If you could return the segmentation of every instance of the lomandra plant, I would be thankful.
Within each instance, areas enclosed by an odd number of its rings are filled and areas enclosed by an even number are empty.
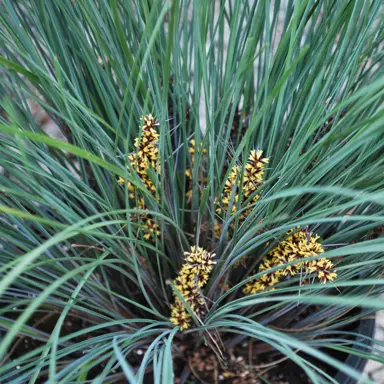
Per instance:
[[[358,380],[360,371],[346,360],[348,356],[384,362],[382,344],[369,333],[359,335],[359,326],[382,308],[384,247],[384,128],[383,12],[381,0],[222,1],[98,0],[30,1],[2,0],[0,6],[1,121],[0,126],[0,212],[1,310],[0,379],[1,383],[278,383],[338,383],[339,374]],[[37,105],[56,123],[59,134],[54,134],[36,121],[30,105]]]

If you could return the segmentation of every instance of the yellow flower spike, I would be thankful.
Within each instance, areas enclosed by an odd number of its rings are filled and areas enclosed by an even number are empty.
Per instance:
[[[268,290],[279,282],[283,276],[293,276],[299,273],[305,274],[317,273],[317,277],[322,284],[332,281],[338,276],[334,269],[334,265],[329,259],[323,258],[308,262],[304,258],[320,255],[324,252],[322,245],[319,242],[320,236],[311,233],[297,227],[298,231],[291,230],[286,234],[286,238],[282,241],[273,249],[268,254],[260,265],[258,271],[260,272],[267,271],[274,267],[298,260],[304,260],[291,266],[284,267],[280,270],[268,273],[248,283],[243,290],[245,294],[253,294],[261,291]]]
[[[156,186],[149,176],[148,172],[151,167],[158,174],[160,174],[160,163],[158,147],[158,141],[160,136],[157,132],[157,128],[159,124],[152,114],[150,114],[141,118],[140,132],[139,137],[135,138],[134,143],[136,150],[128,155],[128,161],[131,167],[137,174],[140,179],[147,189],[157,199],[159,199]],[[156,236],[160,235],[159,226],[145,215],[140,214],[140,219],[143,221],[144,239],[149,240]],[[137,208],[142,209],[146,209],[144,198],[135,194],[136,189],[132,183],[127,182],[127,187],[129,191],[129,197],[133,200],[137,197]],[[118,184],[125,184],[126,182],[121,176],[118,180]]]
[[[156,195],[156,187],[148,175],[149,168],[151,167],[158,173],[160,173],[160,165],[158,147],[157,148],[159,136],[155,128],[159,125],[158,123],[151,114],[150,114],[141,118],[142,122],[140,137],[135,138],[134,145],[137,151],[128,155],[128,159],[131,166],[137,173],[141,180],[149,191]]]
[[[184,252],[185,262],[180,269],[179,274],[175,279],[173,283],[179,291],[183,298],[194,312],[198,315],[202,314],[204,310],[204,302],[203,297],[201,297],[200,289],[204,287],[208,281],[213,265],[217,263],[211,259],[216,255],[208,252],[200,247],[192,246],[190,252]],[[171,312],[170,321],[174,324],[179,326],[182,331],[189,328],[191,324],[191,317],[182,303],[175,293],[174,294],[175,302],[170,306]]]
[[[252,150],[244,167],[243,180],[242,184],[240,186],[240,180],[239,175],[241,172],[241,167],[235,165],[232,169],[226,181],[221,199],[221,205],[217,207],[216,212],[219,213],[228,212],[233,191],[236,187],[236,194],[233,199],[233,203],[231,211],[231,217],[237,212],[237,206],[239,199],[240,190],[241,188],[242,198],[241,205],[253,195],[263,182],[265,164],[268,164],[269,159],[263,156],[263,150]],[[247,216],[251,213],[253,209],[252,205],[260,198],[260,194],[253,196],[251,200],[246,203],[250,208],[245,210],[240,216],[240,222],[244,221]]]

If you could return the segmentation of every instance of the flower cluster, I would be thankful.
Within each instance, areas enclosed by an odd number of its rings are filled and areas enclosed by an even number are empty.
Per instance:
[[[241,182],[241,176],[242,168],[237,165],[233,167],[225,184],[221,200],[221,205],[216,209],[217,213],[228,212],[230,205],[234,189],[236,189],[231,208],[231,215],[235,214],[239,203],[240,193],[241,191],[241,200],[240,204],[243,209],[243,203],[247,200],[247,206],[251,206],[253,204],[259,199],[260,195],[255,193],[262,183],[264,175],[265,164],[268,164],[269,158],[263,157],[263,150],[252,150],[245,165],[242,183]],[[249,208],[242,213],[239,220],[244,220],[253,208]]]
[[[156,187],[149,177],[148,172],[150,168],[154,169],[158,174],[160,171],[158,145],[159,134],[157,133],[156,128],[159,124],[158,123],[151,114],[141,119],[142,121],[140,136],[136,138],[134,144],[136,151],[128,155],[128,159],[132,168],[135,170],[141,180],[149,191],[154,195],[156,195]],[[135,198],[134,190],[135,191],[134,186],[128,181],[128,187],[130,194],[130,198]],[[144,200],[141,198],[138,199],[138,208],[144,208]],[[126,180],[120,177],[118,181],[120,184],[124,184]]]
[[[177,277],[173,282],[175,286],[191,309],[196,315],[200,315],[204,310],[204,300],[201,291],[208,281],[209,277],[214,265],[216,262],[212,260],[215,254],[207,252],[207,251],[200,247],[191,246],[191,252],[185,252],[185,261],[181,268]],[[191,324],[191,316],[178,296],[174,293],[174,304],[171,305],[171,314],[170,321],[174,324],[180,326],[181,331],[189,328]]]
[[[158,199],[156,186],[149,176],[148,172],[151,168],[158,174],[160,174],[160,166],[158,145],[159,135],[156,129],[159,125],[155,118],[150,114],[141,118],[142,123],[140,127],[140,136],[134,140],[134,144],[136,151],[128,155],[128,159],[131,167],[137,174],[149,192]],[[143,224],[144,238],[148,240],[154,235],[157,236],[160,234],[159,227],[152,219],[145,217]],[[129,192],[129,196],[131,199],[135,199],[135,188],[133,184],[128,181],[127,185]],[[141,209],[145,209],[145,204],[143,196],[137,196],[137,208]],[[124,178],[120,177],[118,181],[121,185],[127,183]]]
[[[142,223],[142,227],[144,234],[144,239],[149,240],[154,236],[159,238],[161,231],[160,233],[160,228],[158,224],[152,219],[147,217]]]
[[[272,289],[284,276],[293,276],[299,273],[303,273],[306,276],[312,273],[316,273],[319,280],[324,284],[329,281],[333,281],[338,275],[334,271],[334,265],[329,259],[323,258],[306,262],[305,258],[319,255],[324,252],[323,248],[319,241],[319,236],[308,232],[304,229],[300,229],[295,232],[292,230],[288,232],[287,237],[268,253],[259,267],[258,272],[267,272],[263,275],[247,284],[244,289],[244,293],[251,294]],[[272,268],[291,262],[302,260],[302,261],[290,266],[286,266],[272,272],[268,272]]]

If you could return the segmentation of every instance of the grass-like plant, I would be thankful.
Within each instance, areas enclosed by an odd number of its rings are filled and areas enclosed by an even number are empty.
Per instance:
[[[384,363],[383,351],[363,347],[373,341],[371,335],[357,335],[358,323],[382,307],[384,247],[384,115],[382,107],[384,96],[384,26],[381,0],[222,1],[144,0],[3,0],[0,4],[1,103],[0,132],[0,284],[1,306],[0,383],[156,383],[275,382],[280,374],[289,381],[288,370],[294,366],[313,383],[336,383],[336,370],[356,379],[361,373],[336,357],[352,355]],[[61,137],[49,135],[35,120],[30,105],[35,102],[57,123]]]

